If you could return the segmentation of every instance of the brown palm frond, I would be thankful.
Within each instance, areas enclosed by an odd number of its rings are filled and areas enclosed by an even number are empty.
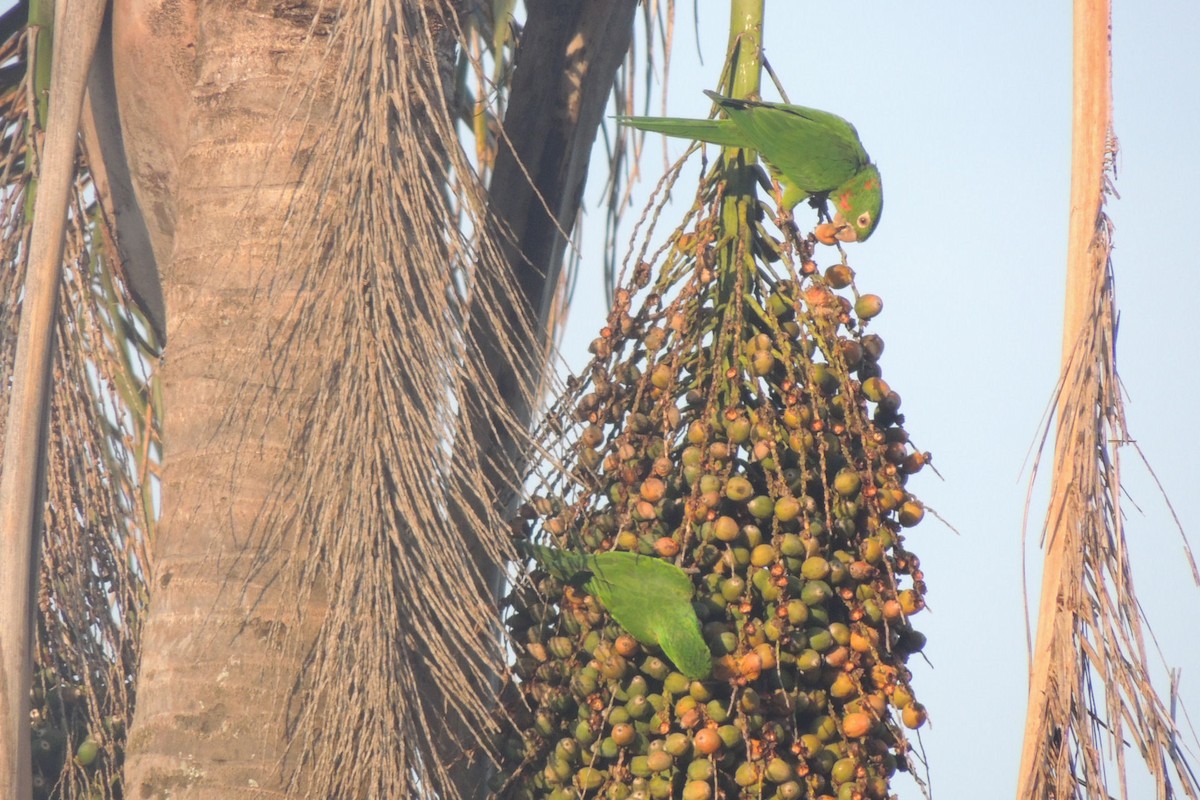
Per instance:
[[[1121,505],[1121,447],[1132,440],[1127,430],[1115,360],[1115,313],[1109,220],[1103,214],[1098,217],[1094,253],[1096,297],[1064,373],[1059,392],[1060,417],[1056,437],[1054,502],[1048,515],[1043,545],[1067,554],[1052,620],[1039,618],[1039,626],[1052,626],[1053,639],[1047,652],[1039,648],[1034,670],[1049,672],[1043,711],[1028,735],[1036,735],[1042,755],[1030,780],[1028,798],[1126,798],[1127,751],[1139,753],[1160,797],[1184,796],[1196,799],[1199,787],[1183,745],[1184,733],[1154,687],[1144,636],[1146,622],[1136,597]],[[1116,793],[1105,766],[1115,762]]]
[[[661,86],[667,87],[675,30],[675,0],[652,0],[642,4],[641,23],[644,35],[634,40],[645,42],[645,53],[639,53],[632,45],[623,67],[618,74],[613,91],[613,113],[617,115],[648,113],[652,89],[660,67],[659,47],[661,50]],[[601,130],[608,166],[603,192],[605,231],[603,245],[606,295],[610,305],[617,283],[618,257],[622,243],[619,239],[619,225],[632,204],[631,185],[638,180],[642,137],[638,135],[631,137],[614,124],[606,124]],[[666,93],[664,88],[661,105],[665,114]],[[640,105],[637,85],[640,77]]]
[[[1116,363],[1117,316],[1113,291],[1112,226],[1103,209],[1103,194],[1110,192],[1117,144],[1112,134],[1110,16],[1106,1],[1076,3],[1075,104],[1071,227],[1068,257],[1068,284],[1062,370],[1055,401],[1057,411],[1051,496],[1043,537],[1045,560],[1036,643],[1032,651],[1028,713],[1017,795],[1022,800],[1127,798],[1128,751],[1140,755],[1158,798],[1200,797],[1200,788],[1174,716],[1174,685],[1169,706],[1154,687],[1144,637],[1148,626],[1135,592],[1121,503],[1121,447],[1132,440],[1127,430]]]
[[[63,735],[64,753],[58,771],[47,770],[42,777],[59,784],[63,797],[121,797],[120,780],[125,730],[132,716],[142,617],[147,601],[147,547],[153,528],[152,484],[159,453],[152,379],[145,373],[148,353],[140,352],[125,327],[133,324],[130,299],[121,296],[98,232],[87,223],[98,216],[82,200],[88,191],[88,176],[80,173],[65,257],[69,266],[60,309],[57,336],[59,344],[51,422],[47,512],[42,565],[35,691],[46,698],[35,739]],[[100,749],[95,760],[84,766],[70,757],[90,737]]]
[[[518,293],[483,184],[457,134],[455,43],[471,47],[448,4],[380,1],[345,4],[327,45],[326,67],[333,77],[336,128],[306,133],[313,148],[305,184],[329,187],[325,192],[298,193],[290,207],[292,226],[281,261],[304,271],[306,290],[278,330],[273,358],[282,384],[318,385],[313,403],[289,424],[298,463],[288,486],[279,487],[257,521],[263,530],[305,530],[295,568],[300,612],[315,602],[324,617],[297,692],[293,716],[297,788],[311,796],[463,796],[462,777],[487,762],[494,732],[495,683],[506,669],[494,598],[496,567],[510,557],[502,515],[506,495],[514,493],[527,425],[515,408],[536,408],[542,355],[537,322]],[[307,351],[313,341],[323,344],[319,360]],[[503,386],[493,368],[508,364]],[[244,413],[257,402],[248,386]]]
[[[24,256],[26,231],[25,220],[26,188],[30,179],[26,170],[27,106],[29,89],[25,76],[25,39],[23,26],[12,31],[9,23],[18,9],[12,9],[3,15],[3,38],[0,42],[0,64],[17,67],[22,78],[18,84],[4,87],[0,94],[0,205],[0,258],[4,267],[0,275],[0,289],[4,309],[11,312],[17,310],[24,273]],[[11,375],[16,342],[18,317],[16,313],[5,313],[0,320],[0,374]],[[0,417],[0,427],[5,423]]]
[[[35,663],[33,726],[36,786],[54,786],[62,798],[119,797],[124,729],[133,709],[133,683],[138,659],[141,613],[146,604],[146,545],[153,521],[152,483],[157,454],[155,415],[146,370],[150,354],[129,331],[137,315],[114,273],[103,241],[112,235],[100,220],[86,164],[77,162],[64,255],[64,283],[60,295],[48,454],[47,497],[41,558]],[[14,12],[28,13],[20,6],[5,14],[0,27],[7,36],[0,48],[0,63],[21,68],[19,82],[0,91],[0,128],[5,132],[0,167],[2,238],[0,242],[0,278],[5,312],[0,345],[0,375],[10,376],[27,254],[31,193],[36,185],[37,143],[41,141],[29,101],[33,94],[27,46],[34,38],[7,25]],[[96,758],[84,766],[72,757],[89,736],[99,745]]]

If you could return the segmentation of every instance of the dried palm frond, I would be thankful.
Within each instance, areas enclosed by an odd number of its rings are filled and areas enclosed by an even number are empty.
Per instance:
[[[86,163],[80,157],[72,187],[58,316],[47,463],[47,491],[38,593],[33,714],[34,781],[36,796],[45,797],[52,785],[60,798],[118,797],[125,726],[132,713],[142,614],[146,600],[145,546],[152,531],[154,470],[158,452],[154,402],[146,365],[153,355],[145,344],[145,334],[132,335],[138,316],[107,256],[112,234],[99,214]],[[0,375],[10,376],[27,259],[32,194],[36,189],[40,132],[29,99],[40,96],[37,86],[47,86],[46,60],[37,58],[37,42],[47,40],[10,23],[28,14],[27,6],[16,6],[1,19],[0,63],[20,79],[0,92],[0,129],[4,130],[0,215],[3,227],[0,255],[4,329],[0,339]],[[5,405],[10,384],[3,380]],[[26,68],[41,64],[42,74]]]
[[[1129,441],[1116,362],[1117,316],[1113,292],[1112,225],[1103,210],[1104,192],[1110,192],[1117,144],[1111,132],[1111,92],[1110,13],[1106,2],[1079,2],[1076,15],[1076,82],[1071,223],[1063,364],[1055,401],[1057,414],[1050,504],[1043,533],[1045,560],[1036,641],[1031,656],[1029,703],[1018,790],[1020,800],[1127,799],[1128,749],[1140,754],[1158,798],[1200,797],[1200,789],[1174,717],[1174,686],[1169,708],[1154,686],[1143,635],[1148,626],[1135,592],[1121,504],[1120,446]],[[1042,445],[1051,433],[1047,422]]]
[[[1047,672],[1045,703],[1030,735],[1036,736],[1042,756],[1036,762],[1027,797],[1107,799],[1114,793],[1105,765],[1115,762],[1118,797],[1126,798],[1127,753],[1130,748],[1143,758],[1160,798],[1182,795],[1196,799],[1200,787],[1189,763],[1174,716],[1154,687],[1144,636],[1144,616],[1136,598],[1121,505],[1121,445],[1129,441],[1115,359],[1116,318],[1111,257],[1111,225],[1106,215],[1099,215],[1092,254],[1094,302],[1064,372],[1059,389],[1053,495],[1042,544],[1045,549],[1064,553],[1066,560],[1055,566],[1061,574],[1058,597],[1041,611],[1053,610],[1052,619],[1039,618],[1039,643],[1044,625],[1052,629],[1049,650],[1039,649],[1033,670]]]
[[[494,218],[485,187],[455,127],[465,108],[456,95],[455,42],[468,52],[490,38],[462,28],[449,4],[377,0],[345,4],[326,47],[327,67],[335,77],[333,130],[313,131],[305,182],[330,191],[298,194],[289,211],[292,228],[282,260],[303,271],[307,290],[276,334],[279,381],[318,385],[315,399],[291,424],[294,451],[305,454],[288,486],[280,488],[258,520],[265,529],[306,531],[296,568],[300,610],[316,600],[324,617],[294,700],[295,785],[310,796],[461,796],[477,791],[491,756],[497,688],[506,668],[495,599],[509,549],[503,510],[518,488],[530,414],[539,402],[546,329],[519,288],[515,272],[531,268],[508,253],[508,235]],[[484,81],[470,106],[477,121],[479,99],[497,88]],[[319,360],[303,349],[322,343]],[[481,64],[470,64],[471,75],[487,75]]]
[[[652,0],[642,4],[641,22],[645,35],[636,40],[645,42],[645,54],[638,54],[636,46],[631,47],[624,66],[618,75],[613,95],[615,115],[630,115],[648,112],[652,86],[658,69],[657,47],[661,47],[661,86],[668,86],[669,69],[674,42],[675,0]],[[609,166],[603,190],[605,220],[604,261],[606,296],[611,305],[618,280],[617,263],[620,248],[619,225],[631,206],[631,187],[639,176],[642,137],[638,135],[631,140],[614,126],[606,125],[601,130]],[[641,76],[641,112],[636,111],[638,94],[634,80]],[[666,109],[665,91],[662,100],[662,111]],[[630,152],[630,141],[635,144]]]
[[[142,617],[147,601],[147,546],[154,527],[153,486],[159,450],[153,380],[144,373],[147,354],[136,350],[137,339],[126,331],[136,318],[129,297],[120,295],[104,245],[97,241],[99,228],[87,228],[87,220],[98,217],[81,202],[88,177],[82,174],[68,235],[67,271],[58,324],[58,359],[50,430],[49,489],[40,586],[36,693],[45,698],[39,725],[35,727],[35,740],[64,736],[63,759],[39,762],[42,777],[60,786],[61,797],[119,797],[125,731],[133,711]],[[72,757],[89,738],[99,750],[93,759]]]

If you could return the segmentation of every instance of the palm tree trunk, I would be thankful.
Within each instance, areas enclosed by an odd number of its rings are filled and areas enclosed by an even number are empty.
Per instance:
[[[319,41],[309,40],[306,26],[235,4],[196,7],[193,27],[166,41],[140,40],[140,69],[157,60],[161,69],[179,80],[165,82],[168,91],[193,79],[185,114],[176,97],[155,98],[147,81],[138,93],[123,93],[137,119],[153,121],[163,108],[173,108],[187,126],[175,126],[179,141],[145,147],[133,158],[143,179],[139,186],[143,208],[166,209],[175,223],[170,259],[162,267],[170,347],[162,369],[165,391],[163,517],[154,546],[154,594],[146,625],[136,713],[127,751],[127,792],[136,797],[267,797],[284,795],[286,698],[321,618],[318,607],[297,627],[296,591],[284,566],[298,542],[294,532],[256,524],[269,495],[285,486],[294,455],[286,450],[291,414],[313,400],[314,385],[275,383],[269,335],[304,288],[299,283],[301,272],[276,269],[284,212],[300,183],[302,159],[295,159],[303,115],[280,131],[280,107],[294,81],[309,87],[323,52]],[[143,180],[166,151],[179,153],[172,186],[156,186]],[[139,25],[154,19],[126,20],[125,36],[137,38]],[[169,128],[171,118],[149,130]]]

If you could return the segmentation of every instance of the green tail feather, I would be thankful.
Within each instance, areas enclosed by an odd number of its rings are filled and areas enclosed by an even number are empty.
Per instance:
[[[590,571],[588,563],[591,556],[533,543],[521,542],[518,546],[519,551],[524,555],[533,559],[542,567],[559,579],[565,581],[571,581],[581,573]]]
[[[651,132],[655,132],[674,137],[706,142],[726,147],[749,147],[746,137],[730,119],[703,120],[661,117],[641,117],[619,116],[615,118],[619,124]]]

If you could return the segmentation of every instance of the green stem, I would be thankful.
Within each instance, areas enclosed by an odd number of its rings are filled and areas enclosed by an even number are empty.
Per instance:
[[[744,98],[758,95],[761,81],[764,0],[732,0],[730,17],[728,96],[735,98]],[[728,232],[739,231],[750,221],[746,215],[740,214],[735,218],[732,214],[738,204],[748,205],[755,196],[755,177],[750,165],[755,164],[756,156],[753,150],[734,149],[726,152],[726,205],[723,217]]]
[[[36,60],[32,66],[32,76],[34,92],[36,100],[36,121],[38,130],[44,130],[47,118],[51,67],[54,20],[54,0],[31,0],[28,15],[28,24],[30,29],[36,29],[37,33]]]
[[[25,170],[31,174],[25,195],[24,206],[25,220],[32,220],[33,211],[37,188],[37,168],[40,158],[35,157],[35,138],[39,132],[44,131],[48,113],[53,44],[54,14],[54,0],[31,0],[28,11],[28,27],[30,38],[27,44],[35,58],[27,67],[30,71],[35,105],[33,112],[33,123],[26,127],[26,147]]]
[[[728,92],[731,97],[742,98],[758,94],[760,85],[764,0],[732,0],[730,24]],[[740,260],[742,267],[753,264],[749,246],[752,220],[749,215],[755,196],[755,177],[752,167],[756,159],[755,151],[742,149],[728,149],[724,156],[726,186],[722,218],[726,236],[736,234],[727,251],[731,260],[723,266],[732,267]],[[728,292],[736,278],[736,269],[722,269],[722,302],[732,297]]]
[[[719,252],[717,302],[730,324],[721,326],[727,331],[740,329],[743,295],[755,273],[753,254],[753,214],[756,204],[755,151],[730,147],[723,155],[725,190],[721,212],[724,245]],[[764,0],[731,0],[728,71],[726,77],[728,97],[743,98],[758,94],[760,85]],[[740,377],[724,383],[723,388],[729,408],[740,403]],[[736,364],[741,341],[726,341],[724,347],[730,364]]]
[[[729,97],[742,98],[758,94],[760,86],[762,61],[761,57],[764,10],[764,0],[732,0],[731,7],[729,49],[734,53],[731,63],[732,78],[729,88]]]

